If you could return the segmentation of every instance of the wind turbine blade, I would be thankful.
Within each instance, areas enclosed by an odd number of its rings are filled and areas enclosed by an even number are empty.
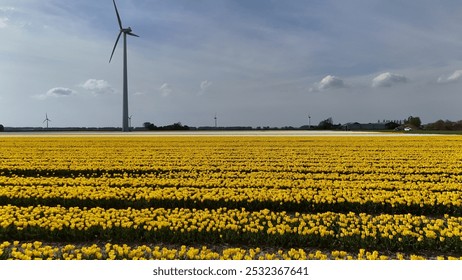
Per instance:
[[[114,5],[118,21],[120,29],[122,30],[123,29],[121,20],[116,4],[115,0],[113,0]]]
[[[122,34],[122,31],[120,31],[114,46],[109,62],[110,63],[114,54],[116,48],[119,40]]]
[[[141,37],[131,32],[129,32],[126,34],[132,36],[137,37]]]

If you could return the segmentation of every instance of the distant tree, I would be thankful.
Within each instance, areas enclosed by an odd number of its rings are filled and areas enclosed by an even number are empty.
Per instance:
[[[427,124],[425,128],[428,130],[439,130],[454,131],[458,131],[462,130],[462,120],[455,122],[448,120],[443,121],[441,119],[437,121],[436,122]]]
[[[4,131],[4,127],[1,123],[0,126],[0,132]]]
[[[332,129],[333,127],[333,121],[331,117],[330,117],[327,119],[322,121],[318,124],[318,128],[321,129]]]
[[[145,129],[150,130],[155,130],[156,128],[157,127],[153,124],[149,122],[145,122],[143,125]]]
[[[416,117],[410,116],[405,122],[405,124],[413,126],[417,128],[420,128],[421,126],[421,121],[420,117]]]
[[[446,130],[446,125],[445,121],[441,120],[435,121],[437,122],[427,124],[426,129],[429,130]]]
[[[396,128],[400,126],[398,123],[394,122],[387,122],[385,125],[386,129],[390,129],[391,130]]]
[[[458,120],[460,121],[455,122],[453,126],[454,130],[462,130],[462,120]]]
[[[189,127],[186,125],[182,125],[181,122],[176,122],[178,123],[175,123],[170,127],[174,130],[189,130]]]

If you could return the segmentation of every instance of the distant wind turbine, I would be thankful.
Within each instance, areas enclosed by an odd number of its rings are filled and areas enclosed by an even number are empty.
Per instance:
[[[123,28],[122,23],[117,7],[115,0],[113,0],[115,10],[118,22],[120,29],[120,31],[114,46],[109,62],[110,63],[115,52],[119,39],[123,33],[124,44],[123,67],[123,110],[122,131],[126,132],[129,131],[129,126],[128,103],[128,85],[127,62],[127,43],[126,36],[128,35],[136,37],[140,37],[133,33],[131,27]]]
[[[131,115],[128,117],[129,121],[129,127],[131,130],[131,126],[132,120],[133,115]]]
[[[47,129],[49,128],[49,122],[51,122],[51,121],[48,117],[46,112],[46,117],[44,121],[42,122],[45,123],[46,121]]]

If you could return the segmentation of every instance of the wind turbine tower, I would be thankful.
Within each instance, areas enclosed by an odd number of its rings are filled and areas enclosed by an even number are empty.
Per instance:
[[[217,128],[217,116],[216,112],[214,118],[215,124],[215,128]]]
[[[49,122],[51,122],[51,121],[48,117],[46,112],[46,117],[44,121],[42,122],[45,123],[46,121],[46,127],[48,130],[49,126]]]
[[[122,131],[127,132],[129,131],[129,126],[128,103],[128,84],[127,61],[127,35],[136,37],[140,37],[133,33],[131,27],[123,28],[122,23],[117,7],[115,0],[113,2],[118,22],[120,30],[119,34],[116,41],[110,58],[109,63],[111,62],[113,56],[118,43],[121,36],[123,34],[124,43],[123,58],[123,106],[122,127]]]

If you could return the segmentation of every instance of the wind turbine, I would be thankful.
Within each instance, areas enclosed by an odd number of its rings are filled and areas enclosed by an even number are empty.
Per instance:
[[[131,115],[128,117],[129,123],[129,129],[131,129],[131,127],[132,119],[133,115]]]
[[[129,126],[128,105],[128,85],[127,62],[127,38],[126,40],[127,35],[136,37],[140,37],[133,33],[131,27],[123,28],[122,23],[117,7],[115,0],[113,0],[115,10],[120,30],[119,34],[116,41],[110,58],[109,63],[111,62],[113,56],[118,43],[121,36],[123,34],[124,43],[123,66],[123,110],[122,131],[129,131]]]
[[[45,123],[46,121],[47,126],[47,130],[49,127],[49,122],[51,122],[51,121],[48,117],[46,112],[46,117],[44,121],[42,122]]]

